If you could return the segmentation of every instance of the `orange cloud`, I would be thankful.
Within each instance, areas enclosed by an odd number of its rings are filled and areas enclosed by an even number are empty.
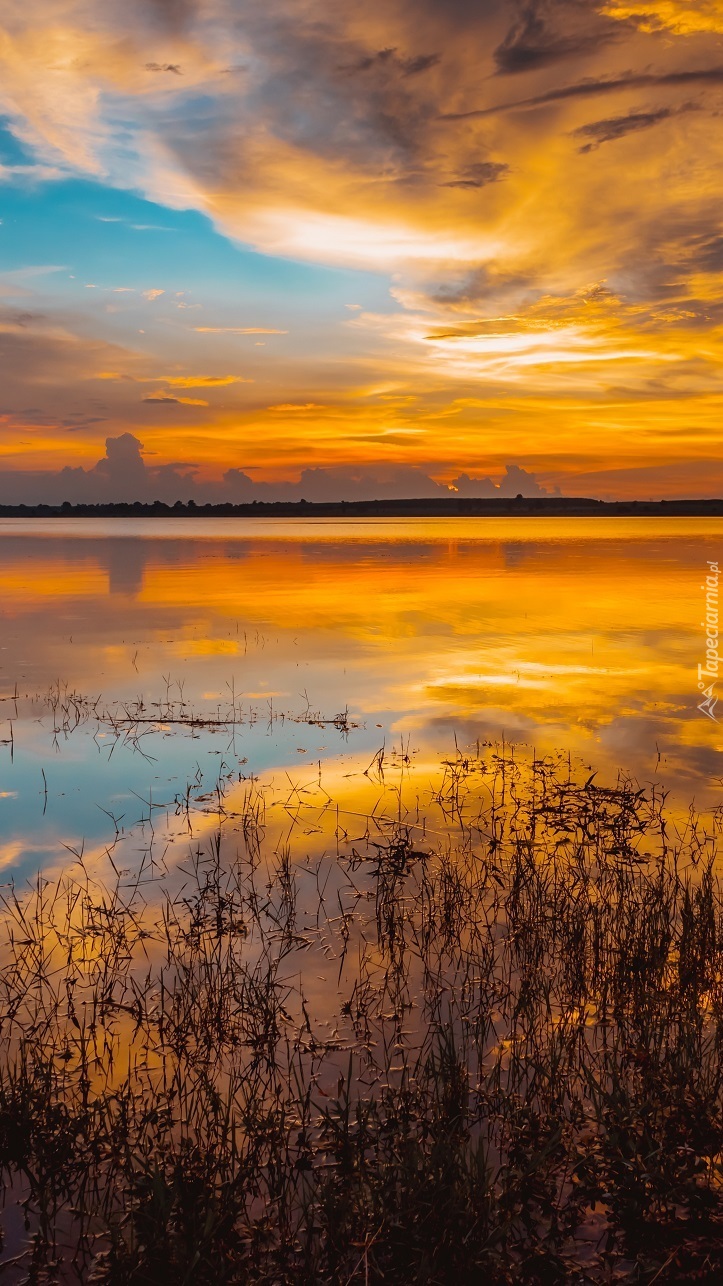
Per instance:
[[[162,393],[157,393],[144,398],[143,403],[160,404],[179,404],[191,406],[195,406],[208,407],[209,403],[206,400],[183,397],[178,397]]]
[[[276,405],[269,406],[267,410],[277,412],[301,412],[325,409],[322,404],[312,403],[297,404],[291,403],[285,403]]]
[[[250,334],[288,334],[289,331],[270,328],[254,327],[196,327],[193,329],[198,333],[229,334],[243,335]]]
[[[222,235],[280,259],[272,268],[275,293],[291,259],[361,272],[339,279],[336,313],[289,269],[290,317],[308,317],[310,325],[173,327],[164,306],[153,314],[159,332],[132,331],[126,344],[87,340],[101,324],[99,290],[68,284],[67,307],[29,294],[0,316],[16,423],[47,453],[53,432],[71,455],[137,422],[137,382],[157,382],[169,391],[225,389],[223,407],[173,427],[140,426],[156,452],[199,460],[209,470],[249,465],[273,475],[296,466],[389,460],[443,470],[488,468],[510,456],[559,480],[615,467],[628,471],[717,458],[723,402],[723,137],[717,127],[723,66],[710,35],[721,31],[718,0],[606,0],[602,6],[533,2],[509,12],[488,6],[373,0],[361,8],[317,0],[271,0],[240,33],[216,0],[195,0],[193,22],[160,20],[161,6],[141,6],[130,28],[111,7],[100,16],[87,0],[38,0],[32,15],[11,5],[0,40],[0,101],[34,166],[134,190],[169,208],[200,211]],[[149,370],[203,370],[199,336],[213,334],[222,372],[234,366],[224,338],[290,334],[281,363],[273,346],[248,345],[244,376],[148,375]],[[229,317],[227,284],[209,280],[207,316]],[[266,317],[251,291],[236,306],[247,317]],[[178,280],[166,286],[175,303],[184,284],[180,261]],[[155,287],[137,293],[151,303],[163,294]],[[202,399],[177,399],[184,406],[206,407]]]

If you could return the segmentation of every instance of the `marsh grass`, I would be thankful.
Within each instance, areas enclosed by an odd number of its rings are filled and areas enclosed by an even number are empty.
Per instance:
[[[263,724],[270,728],[279,724],[300,724],[321,728],[333,728],[344,735],[360,726],[347,708],[330,716],[312,708],[305,693],[306,706],[301,710],[291,711],[275,707],[271,697],[260,707],[244,700],[232,683],[227,684],[227,700],[211,707],[197,708],[185,698],[183,680],[175,680],[164,675],[165,695],[157,700],[147,699],[140,695],[134,699],[109,701],[102,696],[91,697],[57,681],[47,691],[23,697],[25,706],[32,706],[45,715],[49,715],[55,744],[70,737],[80,728],[92,728],[96,732],[111,733],[116,742],[140,749],[142,737],[157,731],[174,732],[187,730],[192,736],[204,731],[224,731],[232,735],[236,728]],[[4,699],[14,701],[16,716],[20,699],[16,686],[15,694]],[[10,739],[0,744],[13,744]]]
[[[0,1150],[8,1235],[1,1275],[6,1281],[124,1283],[492,1283],[720,1281],[723,1277],[723,903],[715,861],[718,819],[667,824],[663,798],[623,779],[606,789],[562,759],[518,763],[510,753],[478,750],[447,762],[428,789],[406,791],[381,751],[366,771],[379,789],[380,806],[355,814],[292,792],[288,833],[270,835],[265,798],[254,783],[182,867],[150,885],[118,868],[116,881],[101,883],[80,864],[61,878],[6,892],[1,911]]]

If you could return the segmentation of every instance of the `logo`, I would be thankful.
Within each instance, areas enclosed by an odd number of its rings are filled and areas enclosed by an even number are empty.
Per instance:
[[[705,583],[701,587],[705,595],[705,618],[701,623],[701,627],[705,632],[705,665],[697,664],[698,688],[705,698],[696,708],[712,720],[718,722],[715,710],[718,699],[715,692],[715,687],[719,677],[719,615],[718,610],[719,588],[719,567],[717,561],[708,560]]]
[[[707,688],[703,689],[703,693],[705,700],[698,705],[698,709],[714,721],[718,721],[716,714],[714,713],[718,698],[715,694],[715,681]]]

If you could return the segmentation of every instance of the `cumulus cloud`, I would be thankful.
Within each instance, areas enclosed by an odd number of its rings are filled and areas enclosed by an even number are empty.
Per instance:
[[[200,503],[271,501],[327,501],[381,499],[422,499],[454,496],[503,497],[521,494],[532,496],[547,494],[533,474],[516,465],[509,465],[500,481],[461,474],[450,487],[430,477],[423,469],[413,466],[344,466],[302,469],[297,481],[257,481],[237,466],[227,469],[219,481],[198,480],[195,464],[175,461],[160,465],[146,463],[141,441],[130,432],[106,440],[106,454],[93,468],[67,467],[57,471],[0,473],[0,503],[85,503],[149,501],[159,499],[169,503],[190,499]]]
[[[106,454],[89,473],[127,489],[144,485],[145,467],[141,454],[142,444],[131,433],[125,433],[116,438],[107,438],[106,443]]]
[[[541,485],[534,474],[515,464],[507,464],[503,478],[496,482],[489,477],[475,478],[463,473],[453,481],[452,487],[461,497],[506,498],[513,498],[520,494],[526,497],[560,495],[559,486],[549,490]]]

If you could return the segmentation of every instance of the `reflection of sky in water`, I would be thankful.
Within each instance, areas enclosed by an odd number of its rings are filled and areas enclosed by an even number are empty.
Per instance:
[[[258,723],[229,732],[148,732],[140,753],[85,724],[53,746],[52,721],[38,701],[2,702],[0,737],[7,738],[12,715],[14,750],[0,746],[0,862],[7,875],[57,859],[61,844],[101,846],[114,831],[105,809],[130,825],[148,814],[147,801],[170,804],[200,772],[206,790],[220,774],[311,773],[313,764],[348,755],[349,765],[404,737],[427,758],[479,739],[523,742],[537,750],[570,749],[607,774],[620,767],[646,782],[655,778],[696,801],[713,800],[722,773],[720,728],[697,711],[696,666],[702,658],[702,577],[723,544],[720,520],[390,520],[353,523],[215,520],[0,523],[3,594],[0,686],[4,697],[17,685],[21,698],[44,693],[54,681],[103,701],[155,701],[180,692],[195,711],[227,706],[231,696],[258,712]],[[334,728],[267,720],[269,709],[298,713],[309,706],[330,718],[347,705],[363,726],[344,736]]]

